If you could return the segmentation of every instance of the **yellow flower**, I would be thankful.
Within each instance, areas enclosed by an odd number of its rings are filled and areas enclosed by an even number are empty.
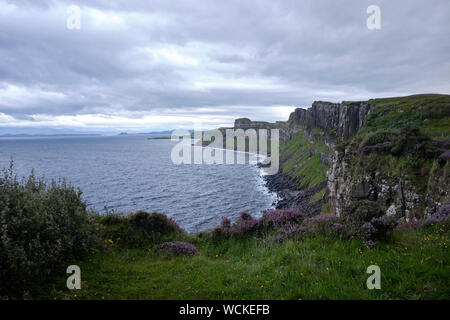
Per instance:
[[[111,244],[113,244],[113,240],[112,239],[108,239],[108,242]]]

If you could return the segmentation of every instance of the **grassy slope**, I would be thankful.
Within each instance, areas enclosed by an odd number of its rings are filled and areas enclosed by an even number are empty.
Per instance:
[[[310,188],[321,182],[326,180],[326,172],[329,168],[321,162],[320,152],[329,154],[331,151],[325,144],[319,132],[312,132],[312,140],[310,141],[302,131],[293,136],[291,140],[285,143],[281,143],[280,148],[280,154],[281,172],[289,176],[296,184],[300,188]],[[310,203],[321,199],[325,192],[325,188],[316,192],[310,199]],[[326,206],[321,212],[326,213],[327,210]]]
[[[295,135],[288,143],[281,145],[280,151],[282,166],[282,172],[287,174],[297,179],[301,187],[311,187],[320,182],[326,179],[325,173],[326,175],[327,166],[322,163],[320,159],[320,152],[328,153],[329,151],[325,144],[320,142],[310,143],[301,131]],[[314,154],[311,156],[309,155],[311,150]]]
[[[299,242],[289,241],[280,245],[264,244],[256,239],[228,240],[216,245],[196,237],[190,237],[202,254],[197,257],[169,257],[157,255],[150,250],[127,250],[111,249],[105,253],[93,255],[87,261],[79,262],[82,272],[82,291],[72,292],[65,289],[65,278],[58,279],[51,295],[43,295],[42,298],[57,299],[440,299],[448,299],[450,291],[448,244],[448,234],[438,230],[431,232],[420,231],[408,232],[397,230],[390,242],[381,243],[371,250],[365,248],[359,240],[340,240],[336,238],[317,237]],[[381,290],[368,290],[366,286],[366,268],[373,264],[379,265],[382,275]]]
[[[392,98],[372,99],[368,102],[376,107],[368,116],[365,123],[358,136],[364,135],[368,132],[379,129],[395,129],[407,125],[415,125],[434,138],[450,138],[450,95],[425,94],[421,95],[415,95],[404,97]]]

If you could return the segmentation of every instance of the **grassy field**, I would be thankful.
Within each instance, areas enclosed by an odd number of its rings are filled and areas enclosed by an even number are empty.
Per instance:
[[[58,278],[50,288],[41,288],[40,298],[47,299],[324,299],[448,299],[450,295],[450,268],[448,250],[448,233],[441,229],[413,231],[397,229],[390,241],[379,243],[370,250],[359,240],[342,240],[332,237],[315,237],[297,241],[290,240],[281,244],[265,243],[256,238],[224,240],[216,243],[193,236],[185,236],[185,240],[194,243],[200,251],[200,256],[188,257],[172,257],[156,253],[151,249],[119,249],[113,244],[104,252],[91,255],[87,260],[76,262],[81,268],[82,290],[70,292],[66,287],[66,275]],[[365,281],[370,275],[366,273],[367,266],[375,264],[381,268],[381,290],[368,290]]]

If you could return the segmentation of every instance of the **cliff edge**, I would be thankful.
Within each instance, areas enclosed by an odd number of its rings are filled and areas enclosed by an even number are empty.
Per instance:
[[[269,124],[262,122],[253,122],[249,119],[240,119],[235,123],[235,127],[244,128],[279,128],[281,141],[280,150],[280,174],[266,178],[269,189],[281,194],[283,199],[276,205],[280,208],[292,207],[301,209],[311,215],[324,214],[341,215],[344,210],[352,205],[369,201],[391,215],[407,220],[427,216],[435,212],[441,206],[449,203],[450,107],[450,95],[425,94],[404,97],[373,99],[367,101],[334,103],[316,100],[309,109],[297,108],[290,116],[288,121]]]

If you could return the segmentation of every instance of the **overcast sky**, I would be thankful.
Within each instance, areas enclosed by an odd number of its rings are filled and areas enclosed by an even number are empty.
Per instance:
[[[39,130],[115,132],[119,131],[140,132],[197,126],[212,127],[231,125],[236,117],[248,117],[255,120],[286,120],[296,106],[309,107],[314,100],[327,100],[335,102],[420,93],[450,93],[450,0],[420,1],[415,0],[395,1],[366,0],[343,1],[302,0],[280,1],[228,0],[224,1],[126,0],[122,1],[100,0],[71,1],[19,0],[14,1],[0,0],[0,133]],[[368,5],[377,4],[381,10],[381,30],[369,30],[366,25]],[[81,9],[80,29],[67,29],[68,7],[75,4]]]

